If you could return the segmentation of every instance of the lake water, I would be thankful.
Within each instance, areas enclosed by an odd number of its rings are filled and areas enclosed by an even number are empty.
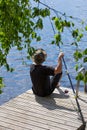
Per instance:
[[[30,89],[31,89],[31,82],[29,73],[30,65],[32,62],[31,60],[27,60],[26,55],[27,57],[26,50],[24,50],[19,52],[15,49],[17,48],[12,48],[8,56],[8,61],[11,66],[11,67],[15,68],[15,71],[12,73],[8,72],[3,68],[1,68],[0,73],[0,75],[4,77],[5,87],[3,90],[3,92],[0,96],[0,104],[1,104],[9,100],[26,91]],[[44,3],[57,10],[63,13],[65,12],[67,15],[71,15],[74,17],[80,18],[86,20],[87,12],[87,1],[85,0],[59,0],[57,1],[51,0],[51,3],[50,0],[43,0]],[[56,66],[57,62],[57,57],[59,53],[59,49],[57,46],[49,44],[53,37],[53,31],[48,18],[47,17],[45,22],[44,20],[45,25],[44,30],[41,32],[37,32],[42,35],[42,41],[38,43],[34,42],[33,41],[32,46],[36,47],[36,48],[40,47],[46,50],[48,56],[46,61],[44,64],[50,65],[52,66]],[[74,86],[76,86],[76,82],[75,78],[76,74],[74,68],[75,63],[73,57],[73,52],[75,49],[75,47],[73,45],[72,47],[68,44],[72,41],[71,40],[67,32],[64,36],[64,38],[65,44],[61,46],[62,49],[65,55],[65,60]],[[70,84],[67,76],[65,72],[65,68],[63,66],[63,76],[61,81],[61,85],[65,87],[69,87],[70,89]],[[86,47],[87,49],[87,45],[86,41],[83,45],[83,43],[79,46],[82,48]],[[83,91],[83,87],[81,87],[80,90]]]

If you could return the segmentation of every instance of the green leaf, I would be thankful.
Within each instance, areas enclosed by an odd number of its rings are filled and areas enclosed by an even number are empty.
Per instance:
[[[56,17],[52,18],[54,19],[55,26],[59,33],[60,31],[60,33],[63,32],[64,28],[66,25],[65,21],[62,21],[61,18]]]
[[[61,35],[59,34],[55,34],[54,37],[56,41],[56,45],[59,45],[59,43],[61,40]]]
[[[81,34],[80,32],[79,37],[82,38],[83,36],[82,32]]]
[[[5,66],[8,72],[10,69],[9,64],[5,63],[7,64]]]
[[[2,90],[0,88],[0,94],[2,94]]]
[[[3,78],[1,76],[0,78],[0,95],[2,92],[2,88],[5,86],[3,82]]]
[[[27,51],[28,57],[27,55],[27,59],[31,59],[30,58],[35,52],[35,48],[29,46]]]
[[[83,55],[81,54],[83,53],[77,50],[74,52],[74,57],[76,60],[77,61],[82,58]]]
[[[78,43],[81,39],[79,36],[78,36],[76,39]]]
[[[10,72],[13,72],[14,70],[14,68],[10,68]]]
[[[55,25],[56,27],[59,26],[59,18],[55,17],[54,18]]]
[[[0,37],[5,36],[4,32],[0,32]]]
[[[52,41],[51,44],[55,44],[55,41]]]
[[[73,37],[77,37],[79,34],[79,32],[77,28],[76,30],[74,30],[72,31],[72,35]]]
[[[75,66],[75,69],[77,72],[79,67],[77,63]]]
[[[23,48],[24,47],[17,47],[17,48],[20,52]]]
[[[34,7],[33,10],[32,16],[33,18],[37,16],[39,16],[40,12],[40,10],[36,7]]]
[[[87,55],[87,48],[83,51],[83,55]]]
[[[76,25],[74,23],[70,23],[72,24],[72,28],[73,27]]]
[[[66,21],[65,19],[63,22],[63,24],[64,26],[69,27],[71,26],[71,23]]]
[[[35,39],[38,41],[42,40],[41,39],[41,37],[39,36]]]
[[[52,20],[55,20],[56,17],[54,17],[56,16],[52,17]]]
[[[70,16],[68,17],[72,18],[74,17]]]
[[[36,23],[36,28],[39,29],[37,28],[42,29],[43,29],[43,22],[41,18],[39,18]]]
[[[40,11],[40,15],[43,17],[49,16],[50,14],[50,10],[46,8]]]
[[[33,39],[36,38],[37,35],[36,32],[32,32],[31,36],[32,36]]]
[[[86,56],[83,60],[84,63],[87,62],[87,58]]]
[[[87,26],[85,26],[85,30],[87,31]]]
[[[86,70],[84,77],[84,83],[87,83],[87,72]]]
[[[79,80],[80,81],[84,79],[84,77],[82,73],[80,73],[76,76],[76,80]]]

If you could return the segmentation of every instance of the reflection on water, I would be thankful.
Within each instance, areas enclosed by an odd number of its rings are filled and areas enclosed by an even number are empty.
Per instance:
[[[0,71],[0,75],[4,77],[4,81],[6,86],[3,90],[3,92],[0,96],[0,104],[1,104],[18,95],[26,91],[31,88],[31,82],[29,72],[29,67],[32,62],[31,60],[27,60],[26,57],[26,50],[25,50],[18,52],[14,47],[10,52],[8,57],[8,61],[10,65],[10,66],[15,68],[15,70],[13,73],[7,72],[3,67]],[[76,17],[82,18],[86,19],[85,18],[87,11],[86,7],[87,3],[85,0],[72,0],[74,1],[68,0],[63,0],[65,1],[59,0],[54,2],[53,0],[49,1],[51,0],[44,0],[45,4],[47,3],[49,5],[50,3],[51,7],[52,7],[62,12],[66,12],[68,15],[72,15]],[[46,50],[48,56],[46,61],[44,64],[50,65],[52,66],[56,66],[57,62],[57,57],[59,53],[59,50],[57,46],[49,44],[53,37],[53,32],[48,18],[44,23],[45,23],[45,27],[43,31],[37,33],[41,33],[42,37],[42,41],[39,43],[32,43],[32,46],[35,46],[36,48],[40,47]],[[71,47],[68,43],[72,42],[67,33],[67,37],[65,34],[63,38],[66,43],[67,44],[61,45],[61,47],[65,55],[65,60],[72,80],[74,85],[76,85],[76,81],[75,78],[76,74],[74,68],[73,68],[75,63],[73,57],[73,52],[75,49],[75,47]],[[61,84],[66,87],[70,87],[70,84],[67,76],[65,70],[64,66],[63,68],[63,77],[61,81]],[[82,48],[84,47],[84,44],[82,44],[81,47]],[[85,45],[86,46],[87,46],[87,42]],[[80,89],[83,90],[83,88]],[[47,28],[48,26],[48,30]]]

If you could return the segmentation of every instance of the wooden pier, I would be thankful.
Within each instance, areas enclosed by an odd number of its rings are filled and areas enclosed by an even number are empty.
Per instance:
[[[41,97],[35,96],[32,92],[32,90],[29,90],[24,93],[0,106],[0,130],[75,130],[82,125],[82,120],[81,122],[80,118],[74,95],[73,94],[71,89],[67,89],[70,91],[66,94],[64,93],[65,89],[66,88],[60,87],[60,89],[55,89],[54,93],[50,96],[46,97]],[[82,112],[85,120],[87,123],[87,94],[82,93],[84,92],[79,92],[79,98],[78,100],[81,107]],[[87,130],[87,126],[86,125],[86,130]]]

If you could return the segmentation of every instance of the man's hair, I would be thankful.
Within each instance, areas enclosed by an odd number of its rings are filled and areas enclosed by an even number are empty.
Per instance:
[[[46,50],[44,50],[40,48],[41,49],[37,49],[32,57],[32,60],[37,64],[42,64],[46,59],[47,55],[45,51]]]

